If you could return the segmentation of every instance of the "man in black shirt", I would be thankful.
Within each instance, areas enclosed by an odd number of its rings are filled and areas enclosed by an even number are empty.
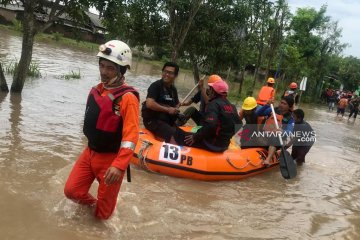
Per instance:
[[[162,69],[162,78],[149,86],[146,99],[142,105],[142,115],[144,126],[155,135],[164,139],[166,142],[175,143],[178,132],[175,126],[175,122],[179,113],[178,107],[180,106],[177,90],[174,83],[179,71],[179,68],[177,64],[172,62],[166,62]]]
[[[293,111],[293,116],[295,120],[294,131],[293,130],[294,136],[291,140],[287,145],[286,148],[290,147],[292,144],[292,151],[291,155],[293,158],[297,163],[297,165],[302,165],[305,161],[305,157],[316,140],[316,135],[310,124],[305,121],[304,120],[304,113],[302,109],[297,109]]]
[[[354,120],[355,120],[359,111],[360,99],[359,97],[356,97],[352,100],[351,100],[349,104],[350,108],[350,113],[348,119],[349,121],[351,117],[354,113]]]

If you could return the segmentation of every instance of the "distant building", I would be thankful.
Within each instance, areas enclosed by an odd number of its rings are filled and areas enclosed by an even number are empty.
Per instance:
[[[9,4],[5,6],[5,5],[0,4],[0,23],[3,24],[8,24],[12,22],[12,21],[16,19],[20,19],[22,17],[24,9],[23,7],[16,4]]]
[[[102,24],[99,15],[89,12],[85,12],[88,19],[83,23],[79,24],[79,23],[73,20],[65,13],[60,15],[58,20],[53,23],[52,26],[44,32],[49,33],[59,32],[64,36],[69,38],[73,38],[81,40],[102,43],[105,41],[105,37],[106,29]],[[9,24],[16,20],[21,20],[23,16],[24,8],[19,4],[13,4],[1,5],[0,3],[0,24]],[[38,9],[35,13],[36,18],[41,24],[45,24],[48,20],[50,11],[49,7],[45,9]]]

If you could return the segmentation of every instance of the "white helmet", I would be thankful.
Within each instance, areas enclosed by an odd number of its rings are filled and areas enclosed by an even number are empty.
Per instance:
[[[131,50],[127,44],[121,41],[117,40],[111,40],[106,43],[99,46],[99,52],[97,55],[97,57],[103,58],[115,63],[121,66],[125,66],[130,69],[132,60],[132,54]]]

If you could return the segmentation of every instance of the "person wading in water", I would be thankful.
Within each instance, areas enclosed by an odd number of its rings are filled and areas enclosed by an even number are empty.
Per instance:
[[[98,55],[101,83],[91,89],[87,100],[83,131],[88,140],[88,145],[77,160],[67,180],[64,190],[66,197],[78,203],[86,205],[95,206],[95,216],[100,219],[108,219],[115,209],[117,198],[123,178],[124,172],[127,168],[134,151],[138,139],[139,127],[139,94],[134,88],[125,84],[125,79],[124,75],[127,70],[131,66],[132,54],[128,45],[123,42],[116,40],[112,40],[100,46]],[[99,182],[98,192],[97,197],[92,196],[89,192],[90,187],[95,179]]]

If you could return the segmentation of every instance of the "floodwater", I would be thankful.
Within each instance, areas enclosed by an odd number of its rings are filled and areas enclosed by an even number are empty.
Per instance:
[[[303,106],[309,121],[317,133],[317,142],[307,156],[306,164],[298,170],[298,176],[292,180],[284,180],[278,169],[240,181],[206,182],[175,178],[146,172],[133,166],[131,183],[123,182],[116,211],[110,220],[98,221],[93,218],[90,210],[66,199],[63,194],[63,187],[74,162],[87,143],[81,131],[86,98],[90,88],[99,81],[96,55],[73,49],[37,43],[34,48],[34,59],[40,63],[42,78],[27,80],[22,95],[0,94],[0,239],[20,240],[25,239],[47,240],[76,239],[237,239],[360,239],[360,135],[360,119],[352,120],[337,118],[333,112],[327,112],[325,106]],[[128,74],[127,81],[139,90],[143,100],[150,83],[159,78],[161,69],[135,61],[133,71]],[[0,60],[7,62],[20,57],[21,38],[0,32]],[[191,76],[180,75],[179,84],[180,96],[185,96],[192,83]],[[78,80],[65,80],[58,76],[80,70],[82,77]],[[97,188],[95,183],[91,190],[94,194]]]

